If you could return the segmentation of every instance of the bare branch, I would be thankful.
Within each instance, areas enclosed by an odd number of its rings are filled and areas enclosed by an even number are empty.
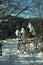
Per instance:
[[[32,1],[27,7],[26,7],[19,12],[16,16],[16,17],[22,13],[24,11],[28,9],[30,5],[35,1],[33,0]]]

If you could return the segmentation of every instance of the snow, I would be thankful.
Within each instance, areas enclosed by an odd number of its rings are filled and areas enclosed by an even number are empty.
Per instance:
[[[41,51],[38,55],[38,56],[43,57],[43,53]]]
[[[20,51],[18,50],[15,52],[20,53]]]
[[[17,50],[17,48],[15,46],[17,45],[12,43],[12,44],[10,43],[7,44],[7,41],[5,43],[3,43],[3,47],[2,47],[2,56],[0,56],[0,65],[31,65],[32,63],[33,65],[43,65],[43,53],[42,52],[37,52],[36,51],[33,53],[30,52],[30,53],[28,53],[24,51],[24,53],[22,53],[21,51]],[[4,42],[4,41],[3,41]],[[6,43],[6,44],[5,43]],[[8,46],[9,46],[9,47]],[[29,51],[28,52],[29,52]]]

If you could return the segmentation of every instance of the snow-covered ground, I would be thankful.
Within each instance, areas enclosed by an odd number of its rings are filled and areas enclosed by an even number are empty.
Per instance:
[[[17,49],[17,45],[15,43],[11,43],[6,41],[1,42],[3,43],[2,50],[2,56],[0,56],[0,65],[43,65],[43,53],[41,52],[34,52],[32,53],[28,51],[26,54],[26,52],[22,53],[18,50]]]

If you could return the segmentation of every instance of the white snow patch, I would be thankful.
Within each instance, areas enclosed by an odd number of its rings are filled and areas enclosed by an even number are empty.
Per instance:
[[[42,56],[43,58],[43,52],[41,52],[37,55],[40,56]]]
[[[26,55],[28,54],[24,55],[26,54],[20,54],[17,56],[22,57],[30,57],[30,55]]]

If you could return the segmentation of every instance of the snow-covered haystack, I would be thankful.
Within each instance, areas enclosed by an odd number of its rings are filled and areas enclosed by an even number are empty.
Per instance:
[[[21,33],[25,33],[25,30],[23,26],[21,29]]]
[[[21,32],[17,29],[15,32],[15,33],[17,37],[21,37]]]
[[[35,29],[31,23],[29,23],[27,27],[31,28],[30,29],[31,34],[32,32],[32,35],[36,35]]]
[[[21,37],[24,38],[25,30],[23,26],[21,29]]]
[[[19,31],[18,28],[15,32],[16,35],[18,36]]]

